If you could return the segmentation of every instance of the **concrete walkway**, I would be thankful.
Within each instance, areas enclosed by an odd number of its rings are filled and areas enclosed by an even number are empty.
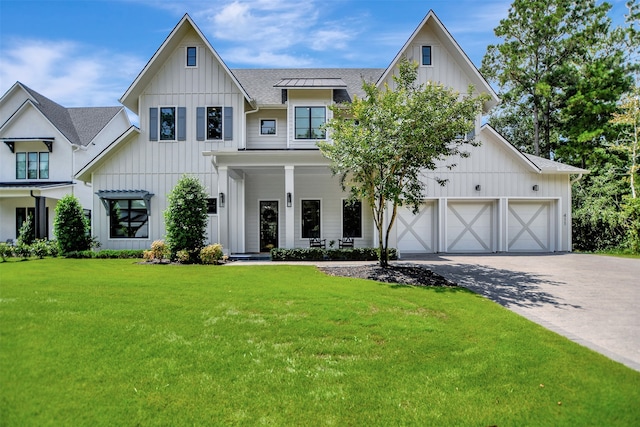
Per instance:
[[[581,254],[565,253],[541,255],[430,255],[410,260],[424,265],[433,271],[496,302],[521,315],[631,368],[640,371],[640,260]]]

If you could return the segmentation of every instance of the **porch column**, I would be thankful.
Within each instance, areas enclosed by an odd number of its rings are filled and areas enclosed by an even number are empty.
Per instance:
[[[228,206],[230,206],[229,194],[229,183],[228,170],[227,166],[218,166],[218,214],[219,228],[218,232],[219,242],[223,247],[223,251],[228,255],[230,250],[229,227],[229,217]]]
[[[295,220],[295,199],[294,186],[295,186],[294,171],[295,167],[292,165],[287,165],[284,167],[285,171],[285,204],[284,202],[285,210],[285,248],[295,248],[295,228],[294,224]],[[291,201],[290,206],[289,205],[289,196]]]

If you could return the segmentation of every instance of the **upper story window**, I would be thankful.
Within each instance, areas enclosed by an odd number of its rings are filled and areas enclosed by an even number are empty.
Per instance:
[[[422,46],[422,60],[421,64],[424,66],[431,66],[432,64],[432,47],[430,46]]]
[[[221,140],[223,136],[223,112],[222,107],[207,107],[206,111],[207,123],[207,140]]]
[[[326,139],[326,133],[322,126],[326,121],[326,107],[295,107],[295,139]]]
[[[276,120],[274,119],[261,119],[260,122],[260,135],[276,135]]]
[[[49,152],[16,152],[16,179],[49,179]]]
[[[160,107],[160,141],[172,141],[176,140],[176,107]]]
[[[187,47],[186,52],[186,66],[189,67],[196,67],[197,65],[197,48],[195,47]]]

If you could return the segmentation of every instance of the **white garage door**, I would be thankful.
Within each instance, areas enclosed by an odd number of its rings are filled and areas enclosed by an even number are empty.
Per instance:
[[[422,205],[421,209],[417,215],[413,215],[410,208],[403,207],[399,208],[396,223],[398,236],[397,247],[400,253],[435,253],[435,247],[434,241],[435,235],[435,202],[430,202]]]
[[[537,202],[509,202],[508,215],[508,250],[516,252],[520,251],[525,252],[549,252],[553,251],[551,244],[552,219],[550,202]]]
[[[464,202],[449,202],[447,208],[447,252],[491,252],[495,251],[496,234],[494,206],[494,201],[466,201]]]

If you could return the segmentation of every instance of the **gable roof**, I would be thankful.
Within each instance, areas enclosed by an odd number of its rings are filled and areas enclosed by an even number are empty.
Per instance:
[[[375,82],[385,69],[369,68],[303,68],[301,69],[232,69],[233,74],[240,80],[247,91],[256,101],[258,105],[282,106],[282,88],[293,89],[297,87],[308,89],[313,89],[309,85],[311,81],[322,82],[324,88],[331,87],[341,92],[346,91],[341,97],[346,97],[345,101],[350,99],[350,95],[365,96],[362,86],[363,80],[370,82]],[[287,85],[283,85],[288,81],[299,81],[307,87]]]
[[[252,103],[252,100],[246,91],[221,58],[213,47],[188,14],[185,14],[151,58],[132,83],[120,99],[120,102],[135,113],[139,114],[139,107],[138,102],[140,95],[151,79],[160,69],[168,57],[179,44],[182,38],[191,30],[195,31],[198,36],[231,78],[249,103]]]
[[[437,16],[433,10],[430,10],[421,22],[377,81],[378,85],[382,83],[393,71],[402,57],[413,42],[421,30],[428,25],[434,32],[449,53],[454,59],[469,78],[479,92],[485,92],[489,94],[491,99],[485,103],[485,111],[487,112],[497,105],[500,101],[497,94],[468,57]]]
[[[16,82],[14,88],[20,88],[28,94],[29,98],[5,123],[9,122],[11,118],[27,104],[31,105],[40,112],[54,127],[60,131],[71,144],[82,146],[87,146],[95,137],[123,108],[118,106],[110,107],[96,107],[66,108],[25,85],[20,82]]]
[[[494,141],[501,143],[505,149],[525,164],[527,168],[536,173],[543,174],[581,174],[590,173],[590,171],[585,169],[579,168],[533,155],[523,153],[510,143],[498,132],[488,124],[484,124],[481,129],[481,132],[490,135]]]

